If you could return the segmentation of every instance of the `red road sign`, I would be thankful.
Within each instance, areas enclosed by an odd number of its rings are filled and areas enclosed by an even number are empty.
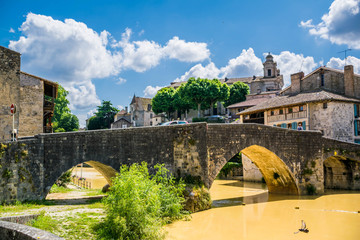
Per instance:
[[[16,112],[16,108],[14,104],[12,104],[10,108],[11,112],[11,114],[14,114]]]

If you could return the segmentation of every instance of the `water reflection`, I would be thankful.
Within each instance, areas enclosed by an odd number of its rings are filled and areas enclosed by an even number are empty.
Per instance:
[[[165,230],[169,231],[168,239],[180,240],[223,239],[286,239],[328,239],[332,240],[345,239],[360,239],[360,196],[360,192],[348,191],[328,191],[322,196],[300,196],[269,194],[265,184],[246,183],[230,180],[216,180],[210,190],[213,201],[213,209],[193,214],[191,221],[179,221],[167,226]],[[303,219],[309,231],[308,233],[301,232],[294,234],[300,227]]]

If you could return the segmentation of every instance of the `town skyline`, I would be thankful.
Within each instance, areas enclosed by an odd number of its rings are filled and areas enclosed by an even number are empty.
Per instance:
[[[272,4],[270,10],[262,0],[255,3],[241,3],[230,1],[225,3],[197,1],[191,5],[189,1],[175,2],[161,1],[128,3],[111,1],[101,6],[80,1],[68,8],[67,4],[15,3],[4,3],[3,13],[0,18],[0,44],[23,54],[21,70],[60,83],[70,92],[69,98],[72,110],[79,118],[81,126],[85,126],[85,120],[103,100],[109,100],[118,108],[128,106],[134,94],[138,96],[152,97],[159,88],[170,85],[172,81],[186,80],[190,77],[212,78],[258,76],[262,75],[262,62],[270,51],[284,77],[285,87],[290,84],[290,74],[303,70],[306,74],[323,65],[342,70],[345,63],[343,50],[349,49],[347,63],[354,65],[354,72],[360,74],[360,34],[358,30],[360,1],[356,0],[336,1],[304,1],[300,3],[290,3],[286,1],[277,1]]]

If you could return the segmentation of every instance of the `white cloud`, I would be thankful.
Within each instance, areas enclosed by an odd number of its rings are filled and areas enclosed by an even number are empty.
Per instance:
[[[324,39],[330,40],[331,42],[339,45],[344,44],[351,48],[360,49],[360,0],[334,0],[329,9],[330,11],[322,16],[322,20],[319,24],[315,25],[312,24],[312,19],[305,21],[307,22],[301,21],[300,26],[305,28],[309,28],[309,32],[311,35],[318,36]]]
[[[345,61],[339,58],[336,58],[332,57],[326,65],[326,66],[337,69],[342,70],[344,70],[345,62]],[[360,74],[360,59],[352,56],[348,56],[346,61],[346,65],[353,65],[354,67],[354,73]]]
[[[142,36],[145,32],[145,30],[141,30],[138,34],[138,36]]]
[[[315,63],[314,58],[309,56],[305,57],[301,54],[297,54],[287,51],[283,51],[278,55],[272,54],[274,58],[274,61],[278,62],[277,63],[278,69],[280,69],[280,74],[282,74],[284,79],[284,86],[286,86],[290,85],[290,75],[297,72],[302,71],[306,74],[310,73],[315,68],[319,65]]]
[[[190,78],[192,77],[199,78],[197,77],[204,78],[212,79],[214,78],[218,78],[219,75],[221,71],[216,67],[214,63],[210,62],[209,64],[204,67],[202,64],[198,64],[194,66],[182,76],[174,80],[176,82],[182,81],[186,81]]]
[[[222,78],[226,77],[230,78],[255,76],[263,76],[263,67],[262,60],[256,56],[253,49],[250,48],[242,50],[241,54],[237,57],[229,60],[227,65],[218,69],[212,61],[205,67],[200,64],[195,65],[183,75],[174,81],[187,81],[190,77],[211,78]],[[284,85],[286,86],[290,84],[290,74],[302,71],[306,74],[312,71],[318,64],[314,61],[313,57],[305,57],[301,54],[297,54],[287,51],[283,51],[278,55],[272,54],[284,78]],[[264,58],[268,53],[264,53]]]
[[[118,85],[122,85],[120,84],[126,83],[127,80],[123,78],[119,77],[116,83]]]
[[[143,92],[144,92],[144,97],[148,98],[152,98],[156,95],[157,91],[161,89],[162,88],[164,87],[157,86],[155,87],[151,86],[147,86]]]
[[[201,61],[208,58],[210,53],[205,43],[187,42],[176,37],[170,39],[166,45],[162,46],[158,43],[146,40],[140,41],[130,41],[132,29],[126,29],[120,41],[116,41],[109,32],[105,31],[98,33],[83,23],[68,18],[63,21],[56,20],[51,17],[29,13],[19,30],[23,33],[17,41],[10,41],[9,47],[21,53],[23,62],[23,68],[27,71],[60,83],[69,91],[69,99],[73,110],[87,109],[99,105],[100,101],[96,94],[96,89],[91,80],[105,78],[111,76],[117,76],[121,71],[128,70],[143,72],[158,65],[162,59],[172,58],[182,61]],[[125,83],[125,79],[119,78],[118,84]]]
[[[122,110],[124,109],[124,106],[120,105],[119,106],[118,104],[117,109]]]
[[[97,108],[92,108],[94,109],[89,110],[86,115],[86,118],[90,118],[90,117],[94,116],[97,111]]]
[[[15,33],[15,30],[12,28],[10,28],[9,32],[11,33]]]
[[[220,69],[223,75],[222,77],[244,77],[256,75],[261,75],[263,71],[263,67],[261,59],[255,56],[254,50],[251,47],[247,50],[243,49],[241,54],[236,58],[230,59],[227,66],[226,66]]]
[[[167,44],[164,48],[163,50],[164,50],[165,55],[172,59],[176,59],[180,61],[187,62],[195,62],[202,61],[209,58],[210,54],[210,52],[207,48],[207,44],[205,43],[191,42],[186,42],[183,40],[181,40],[176,36],[169,40]]]

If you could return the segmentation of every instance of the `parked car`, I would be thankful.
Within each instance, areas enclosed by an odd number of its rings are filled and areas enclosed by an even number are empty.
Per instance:
[[[218,115],[213,115],[208,117],[207,118],[207,122],[210,123],[225,123],[225,117]]]
[[[187,121],[177,120],[176,121],[172,121],[166,122],[160,125],[163,126],[173,125],[184,124],[188,124],[188,122]]]

